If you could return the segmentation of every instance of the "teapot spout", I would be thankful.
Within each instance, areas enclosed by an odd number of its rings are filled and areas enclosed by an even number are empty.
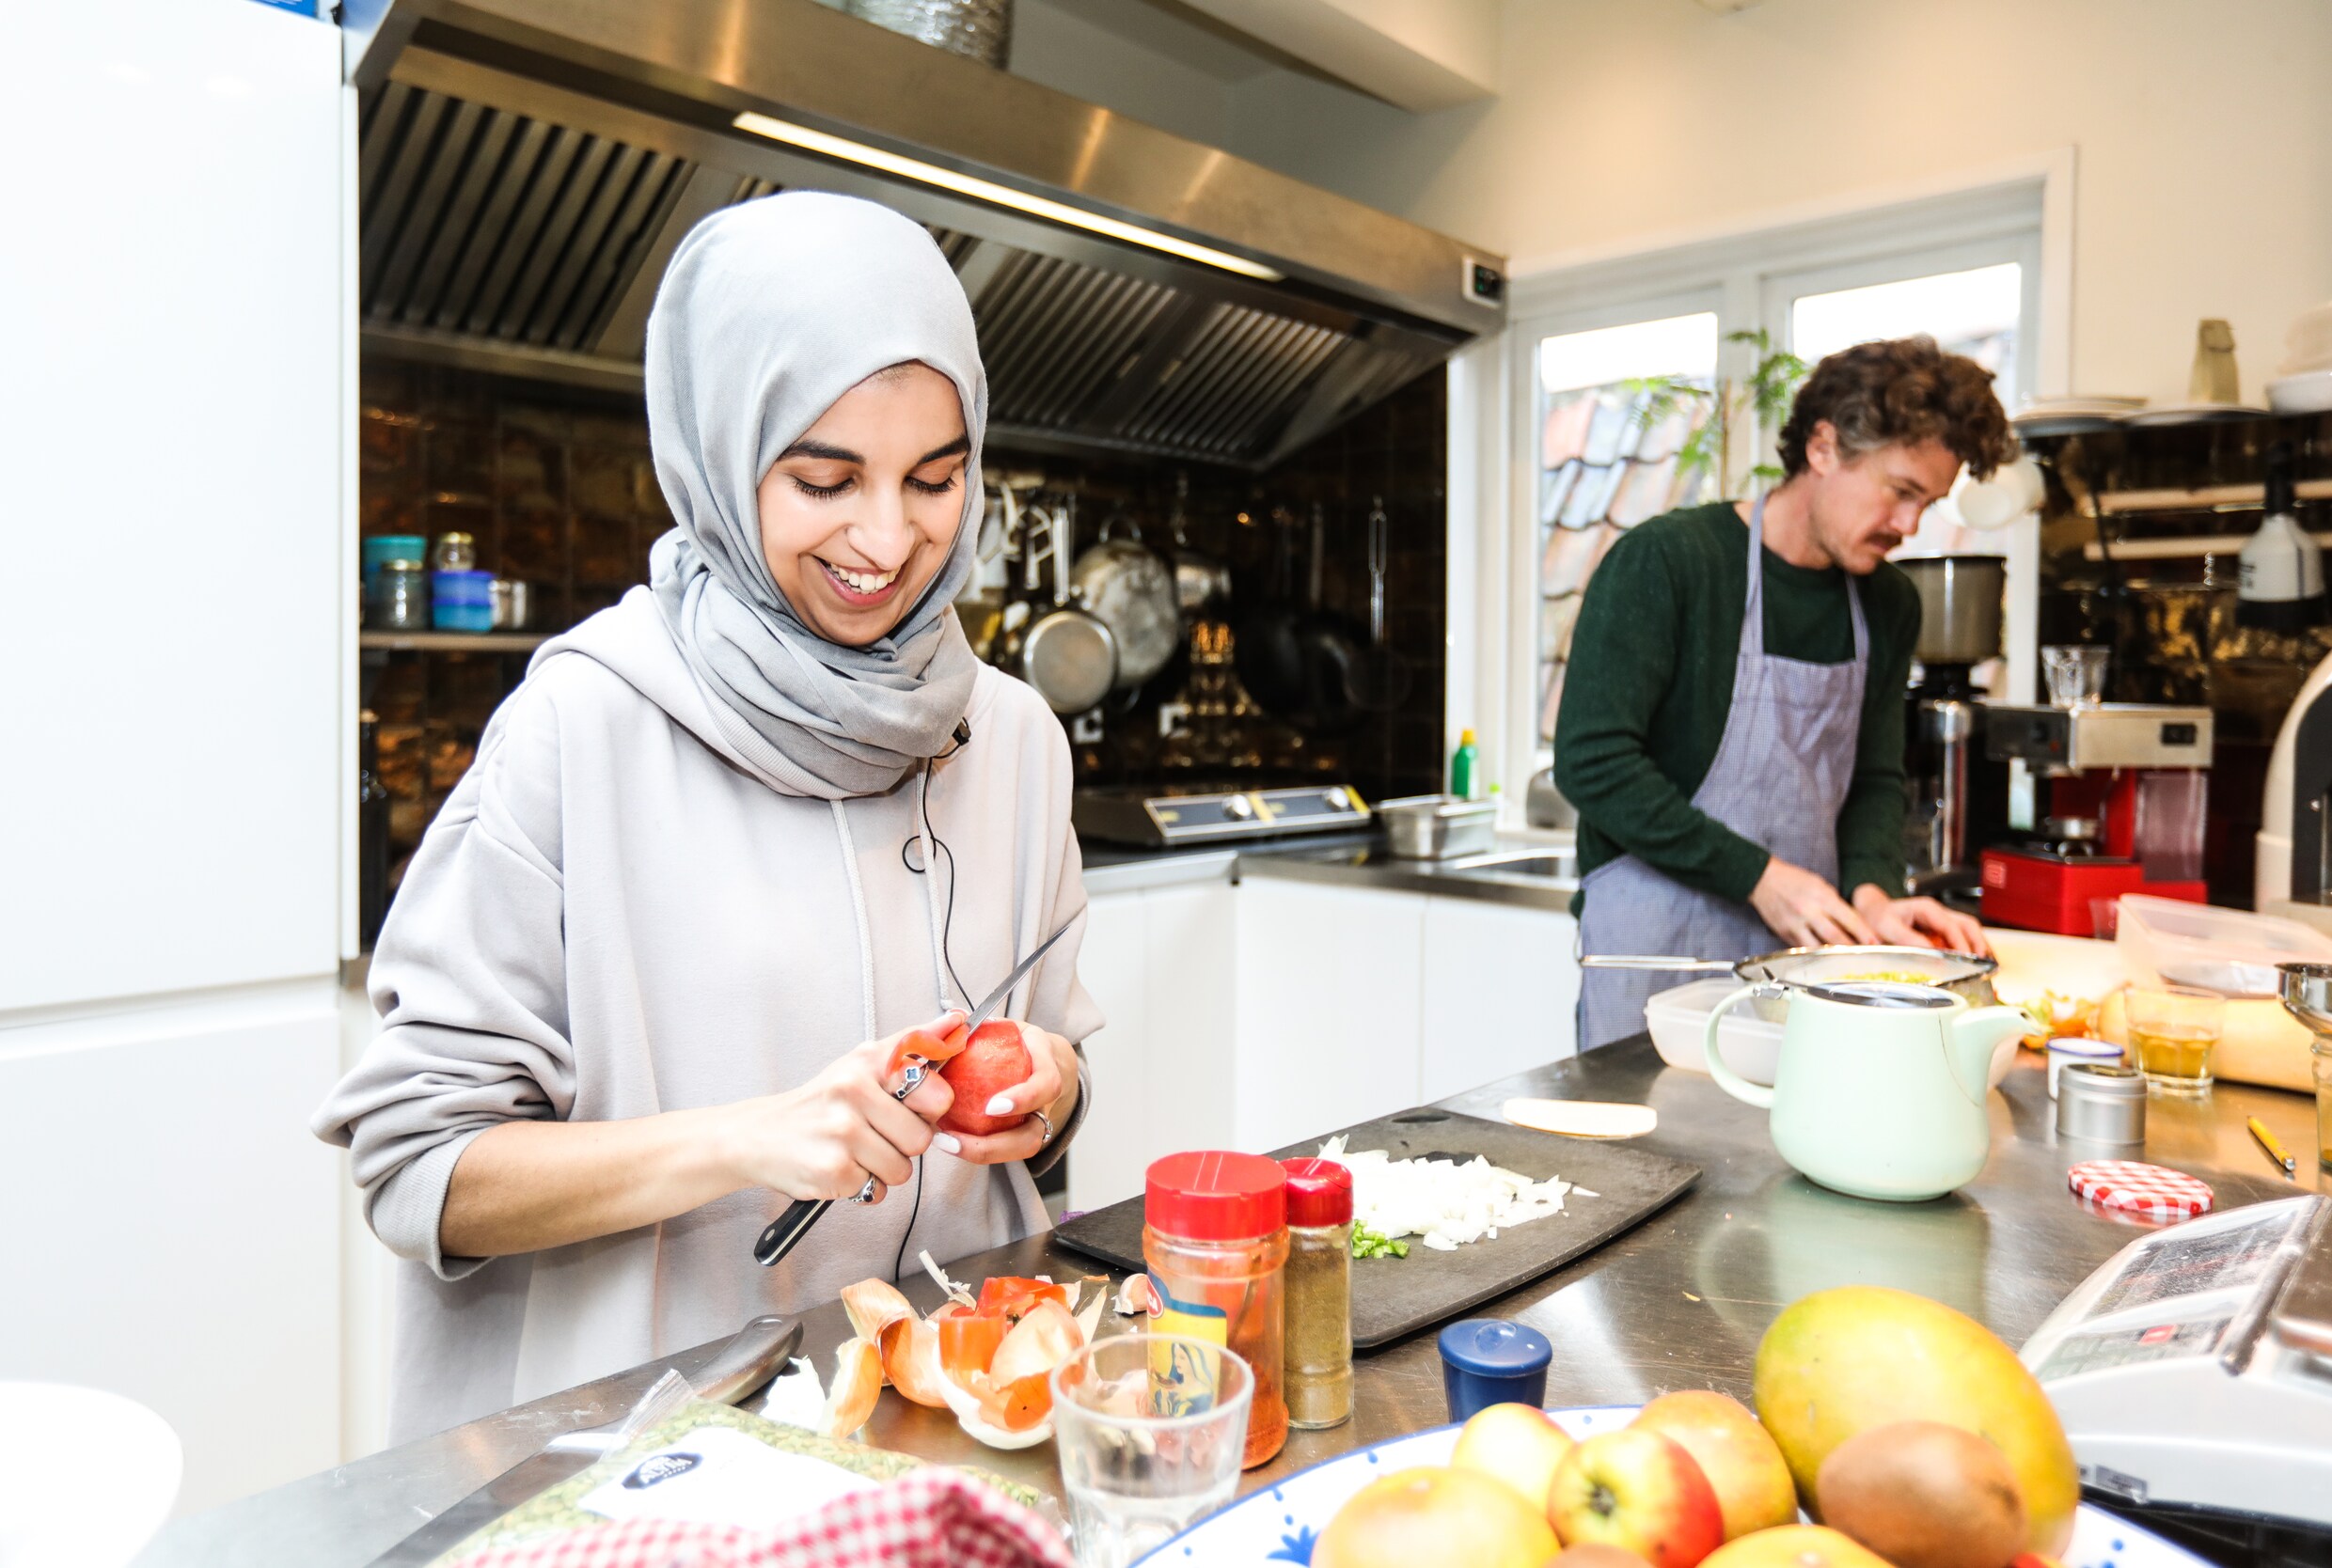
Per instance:
[[[1971,1101],[1980,1106],[1990,1090],[1990,1066],[2002,1041],[2021,1037],[2032,1028],[2030,1016],[2017,1007],[1995,1006],[1969,1009],[1949,1023],[1946,1038],[1946,1053],[1955,1079]]]

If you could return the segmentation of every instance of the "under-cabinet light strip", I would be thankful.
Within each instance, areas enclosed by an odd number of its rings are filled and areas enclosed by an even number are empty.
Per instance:
[[[1284,275],[1270,267],[1229,253],[848,139],[750,111],[738,113],[732,123],[735,129],[1055,222],[1265,281],[1281,281]]]

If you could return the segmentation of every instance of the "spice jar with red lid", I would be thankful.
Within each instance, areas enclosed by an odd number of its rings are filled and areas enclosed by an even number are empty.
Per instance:
[[[1289,1252],[1285,1267],[1284,1388],[1291,1427],[1309,1430],[1334,1427],[1349,1419],[1352,1411],[1353,1383],[1350,1307],[1354,1198],[1351,1172],[1339,1163],[1318,1158],[1296,1158],[1279,1162],[1286,1174]]]
[[[1162,1308],[1150,1327],[1223,1344],[1249,1362],[1254,1386],[1241,1467],[1250,1469],[1271,1459],[1284,1444],[1288,1422],[1283,1374],[1284,1268],[1288,1255],[1286,1176],[1278,1163],[1263,1156],[1208,1150],[1165,1156],[1148,1168],[1144,1206],[1143,1258]]]

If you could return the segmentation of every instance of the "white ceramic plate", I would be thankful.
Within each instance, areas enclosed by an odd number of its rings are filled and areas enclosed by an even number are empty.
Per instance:
[[[2141,427],[2168,426],[2244,420],[2266,416],[2270,411],[2250,405],[2205,402],[2151,407],[2123,416],[2121,423]]]
[[[130,1399],[102,1390],[58,1384],[0,1381],[0,1562],[14,1568],[118,1568],[132,1560],[165,1522],[176,1499],[181,1477],[182,1452],[179,1437],[160,1416]]]
[[[1446,1464],[1459,1429],[1443,1426],[1353,1451],[1292,1475],[1270,1488],[1258,1490],[1167,1542],[1142,1561],[1158,1568],[1173,1568],[1184,1562],[1265,1568],[1273,1563],[1308,1564],[1319,1532],[1343,1503],[1374,1479],[1410,1466]],[[2207,1568],[2208,1562],[2162,1539],[2084,1504],[2077,1513],[2073,1542],[2061,1560],[2067,1568]],[[1559,1423],[1577,1439],[1626,1426],[1639,1406],[1609,1406],[1550,1410]]]

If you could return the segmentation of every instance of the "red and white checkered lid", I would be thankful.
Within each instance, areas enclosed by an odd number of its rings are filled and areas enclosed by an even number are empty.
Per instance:
[[[2136,1161],[2097,1160],[2072,1165],[2068,1173],[2070,1189],[2080,1198],[2106,1208],[2137,1214],[2151,1218],[2170,1220],[2189,1218],[2209,1212],[2214,1202],[2213,1189],[2198,1178],[2155,1165]]]

